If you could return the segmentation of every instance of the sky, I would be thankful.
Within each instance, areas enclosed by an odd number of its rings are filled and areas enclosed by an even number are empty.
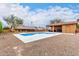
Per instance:
[[[49,25],[51,20],[58,19],[62,19],[60,20],[68,22],[71,21],[76,21],[79,17],[79,3],[0,3],[0,18],[3,23],[4,27],[5,26],[9,25],[3,20],[3,16],[4,17],[8,16],[12,14],[18,17],[23,19],[23,25],[26,26],[31,26],[42,27],[46,27],[44,26]]]
[[[27,6],[27,5],[31,7],[32,10],[38,9],[42,8],[40,9],[47,9],[52,6],[53,7],[57,6],[66,7],[74,9],[79,8],[79,3],[26,3],[28,4],[24,3],[20,3],[20,5],[23,5],[23,7]],[[78,10],[78,12],[79,12],[79,11]]]

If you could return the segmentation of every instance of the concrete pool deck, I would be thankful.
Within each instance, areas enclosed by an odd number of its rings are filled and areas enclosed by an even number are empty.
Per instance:
[[[44,40],[40,40],[28,43],[24,43],[20,40],[17,39],[13,34],[14,33],[4,33],[0,34],[0,55],[5,56],[20,56],[18,55],[27,56],[79,56],[79,34],[71,35],[66,34],[58,35],[53,37],[45,38],[45,40],[43,39]]]
[[[31,33],[26,33],[14,34],[12,34],[20,40],[24,42],[25,43],[27,43],[39,40],[44,39],[49,37],[58,36],[56,35],[61,35],[63,33],[58,33],[48,32],[44,32],[40,34],[39,33],[41,32],[36,33],[35,31],[36,34],[29,36],[24,36],[20,34],[33,34],[35,32]],[[46,34],[47,33],[49,34]]]

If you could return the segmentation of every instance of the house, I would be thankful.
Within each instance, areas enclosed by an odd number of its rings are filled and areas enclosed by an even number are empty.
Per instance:
[[[22,31],[31,32],[35,32],[46,31],[46,29],[41,27],[41,28],[28,26],[19,26],[15,28],[15,31],[21,32]]]
[[[60,23],[50,24],[49,27],[50,27],[52,32],[57,32],[70,33],[75,33],[77,29],[77,25],[76,27],[77,22],[66,22],[64,23]]]
[[[17,26],[15,29],[15,31],[21,32],[22,31],[26,31],[30,32],[31,31],[35,31],[35,28],[34,27],[24,26]]]

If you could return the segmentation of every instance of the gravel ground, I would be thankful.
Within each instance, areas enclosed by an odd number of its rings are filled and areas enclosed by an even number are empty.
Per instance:
[[[13,35],[12,33],[3,33],[1,34],[0,35],[0,55],[3,56],[79,56],[79,34],[72,35],[64,34],[52,37],[41,40],[36,41],[28,43],[24,43],[18,39],[14,36]]]

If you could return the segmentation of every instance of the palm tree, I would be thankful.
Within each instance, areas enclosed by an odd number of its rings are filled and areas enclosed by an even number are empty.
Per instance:
[[[7,17],[4,17],[4,20],[7,21],[8,25],[10,26],[11,30],[14,30],[16,26],[21,25],[23,24],[23,20],[22,19],[12,15],[11,15]]]
[[[2,23],[0,20],[0,34],[3,30]]]

